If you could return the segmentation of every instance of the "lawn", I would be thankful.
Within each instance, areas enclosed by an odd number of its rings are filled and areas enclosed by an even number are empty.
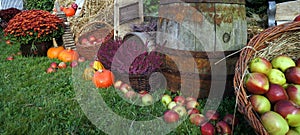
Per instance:
[[[135,105],[123,99],[119,92],[112,87],[105,89],[98,89],[93,86],[92,82],[83,80],[81,77],[83,69],[87,66],[89,62],[82,63],[76,68],[71,68],[61,69],[54,73],[48,74],[45,72],[51,62],[60,62],[57,60],[50,59],[46,57],[25,57],[17,54],[19,47],[17,44],[11,45],[7,45],[4,41],[0,41],[0,68],[2,72],[0,76],[0,134],[6,134],[10,135],[21,134],[39,135],[50,134],[89,134],[87,135],[111,133],[112,134],[158,134],[156,133],[165,134],[200,134],[200,128],[190,123],[188,119],[183,119],[179,125],[173,130],[172,126],[166,126],[165,123],[155,123],[153,120],[153,125],[147,126],[140,124],[138,125],[133,123],[150,121],[154,119],[160,119],[166,109],[159,100],[152,105],[148,106],[143,106]],[[224,99],[218,109],[222,117],[227,113],[235,113],[235,97],[229,97]],[[252,130],[242,115],[236,112],[239,123],[234,129],[234,134],[254,134]],[[198,100],[201,104],[198,108],[202,111],[207,99]],[[15,53],[15,59],[10,62],[5,58]],[[126,124],[127,120],[132,122],[130,125]],[[169,93],[166,89],[162,93]],[[137,132],[137,128],[142,130]]]

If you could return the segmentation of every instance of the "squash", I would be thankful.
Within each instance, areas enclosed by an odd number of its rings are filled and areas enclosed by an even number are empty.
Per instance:
[[[114,80],[114,76],[112,72],[108,70],[104,69],[101,69],[95,72],[93,77],[92,80],[94,84],[97,88],[107,88],[111,86],[113,84]]]
[[[79,57],[79,55],[77,51],[70,49],[72,48],[68,48],[59,53],[58,58],[60,60],[64,62],[68,62],[77,61]]]
[[[58,58],[59,53],[64,50],[64,47],[62,46],[58,46],[56,41],[54,37],[53,40],[53,45],[54,47],[49,48],[47,51],[47,57],[51,59]]]
[[[85,69],[82,76],[85,80],[92,80],[95,72],[96,72],[96,70],[90,67],[89,67],[85,68]]]

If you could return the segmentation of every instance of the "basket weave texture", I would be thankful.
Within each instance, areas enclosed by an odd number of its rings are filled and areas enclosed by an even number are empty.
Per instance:
[[[266,29],[259,34],[255,35],[248,43],[246,47],[241,51],[240,56],[236,64],[235,70],[234,83],[235,92],[237,99],[238,111],[242,113],[256,132],[257,134],[264,135],[268,135],[267,131],[262,124],[259,116],[254,110],[248,98],[250,94],[249,94],[244,86],[243,78],[249,71],[247,65],[253,58],[258,57],[263,57],[271,61],[275,56],[282,55],[287,55],[294,59],[300,58],[300,22],[291,22],[289,23],[283,24]]]
[[[102,44],[113,38],[113,27],[109,24],[105,22],[99,21],[96,21],[89,23],[82,27],[79,32],[75,39],[76,47],[79,54],[89,60],[94,60],[96,56],[98,50],[101,45]],[[92,43],[91,44],[88,40],[88,44],[82,44],[82,39],[89,39],[90,36],[93,36],[99,41]]]

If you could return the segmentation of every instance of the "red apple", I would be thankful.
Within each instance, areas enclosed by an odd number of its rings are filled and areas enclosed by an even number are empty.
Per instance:
[[[205,114],[206,118],[208,118],[210,120],[218,120],[220,116],[220,114],[215,110],[207,110]]]
[[[295,21],[300,21],[300,15],[299,15],[295,17],[294,20]]]
[[[296,62],[296,66],[299,67],[300,67],[300,58],[298,58]]]
[[[92,44],[95,40],[96,42],[96,40],[95,36],[91,35],[90,37],[89,35],[89,40]]]
[[[268,133],[272,135],[273,134],[280,135],[284,135],[288,132],[289,128],[289,126],[286,120],[279,114],[273,111],[269,111],[261,115],[261,120],[263,125]]]
[[[285,73],[286,78],[289,83],[299,84],[300,86],[300,67],[291,67],[287,69]]]
[[[134,99],[137,95],[135,91],[131,90],[129,90],[129,91],[125,93],[125,97],[128,99]]]
[[[50,65],[50,67],[54,68],[55,69],[56,69],[58,65],[57,64],[56,62],[52,62]]]
[[[138,92],[140,97],[142,97],[148,94],[148,92],[144,90],[142,90]]]
[[[70,63],[70,67],[73,68],[78,66],[78,62],[77,61],[73,61]]]
[[[295,114],[300,113],[299,107],[298,109],[297,107],[292,101],[286,100],[280,100],[282,101],[278,101],[274,106],[274,111],[278,113],[284,118],[286,118],[288,114]]]
[[[149,105],[153,104],[154,100],[152,95],[148,94],[144,94],[146,95],[142,96],[142,100],[141,98],[143,104],[145,105]]]
[[[192,100],[193,101],[190,101],[186,103],[186,107],[188,110],[193,108],[197,108],[199,105],[200,104],[196,101]]]
[[[82,56],[78,58],[78,62],[81,63],[82,63],[86,61],[85,57]]]
[[[235,116],[234,118],[234,115],[230,114],[226,114],[223,118],[223,122],[224,120],[227,124],[235,126],[237,125],[239,121],[238,120]]]
[[[252,59],[249,64],[250,73],[251,71],[252,73],[255,72],[262,73],[266,75],[267,75],[268,72],[272,69],[272,65],[271,62],[264,58],[260,57],[255,57],[257,58]]]
[[[269,89],[269,83],[268,78],[265,74],[261,73],[250,73],[246,75],[244,79],[245,84],[246,88],[250,93],[255,94],[262,94],[266,93]]]
[[[196,114],[191,114],[189,117],[190,122],[193,124],[197,126],[201,126],[203,124],[207,122],[207,120],[203,114],[198,114],[200,113]]]
[[[201,125],[201,135],[215,135],[215,128],[211,123],[207,122]]]
[[[176,105],[176,106],[171,109],[178,113],[180,117],[184,117],[187,113],[187,111],[185,107],[179,104]]]
[[[198,109],[194,108],[188,110],[188,115],[195,114],[199,114],[200,113]]]
[[[283,87],[283,86],[276,84],[270,84],[269,90],[268,91],[265,95],[269,100],[272,103],[274,103],[280,100],[287,100],[289,99],[288,95],[286,91]]]
[[[9,61],[15,60],[14,59],[14,57],[13,56],[9,56],[5,59]]]
[[[163,118],[166,123],[173,123],[178,121],[180,117],[179,118],[179,114],[172,110],[168,110],[164,113]]]
[[[300,85],[294,84],[290,85],[289,85],[286,90],[289,97],[291,101],[292,101],[298,105],[300,105]]]
[[[173,100],[178,104],[183,105],[184,105],[185,101],[185,98],[182,96],[176,96],[176,98],[175,96]]]
[[[67,66],[65,62],[61,62],[58,64],[58,68],[61,69],[65,69]]]
[[[130,86],[128,84],[124,83],[122,83],[122,85],[120,87],[120,91],[124,93],[124,94],[131,90],[132,90]]]
[[[53,73],[57,71],[54,69],[55,68],[50,67],[46,70],[46,73]]]
[[[217,121],[216,128],[218,133],[221,134],[231,134],[231,128],[227,123],[223,121],[219,121],[218,123]]]
[[[253,108],[257,113],[262,114],[267,112],[271,110],[271,104],[269,100],[264,96],[260,95],[251,95],[250,97],[250,101],[253,107]]]

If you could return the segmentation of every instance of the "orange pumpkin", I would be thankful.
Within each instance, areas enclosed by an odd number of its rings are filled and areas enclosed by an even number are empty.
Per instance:
[[[63,11],[67,17],[71,17],[71,16],[75,15],[75,11],[76,13],[75,9],[74,9],[71,7],[66,7],[68,8],[64,8]]]
[[[112,72],[108,70],[104,69],[101,69],[95,72],[92,80],[96,87],[99,88],[107,88],[111,86],[113,84],[114,80],[114,76]]]
[[[64,50],[59,53],[58,58],[60,60],[64,62],[70,62],[78,60],[79,56],[78,52],[74,50],[70,49],[72,48],[68,48]]]
[[[54,47],[49,48],[47,52],[47,57],[51,59],[58,58],[59,53],[64,50],[64,47],[62,46],[58,46],[56,41],[54,37],[53,40],[53,45]]]

